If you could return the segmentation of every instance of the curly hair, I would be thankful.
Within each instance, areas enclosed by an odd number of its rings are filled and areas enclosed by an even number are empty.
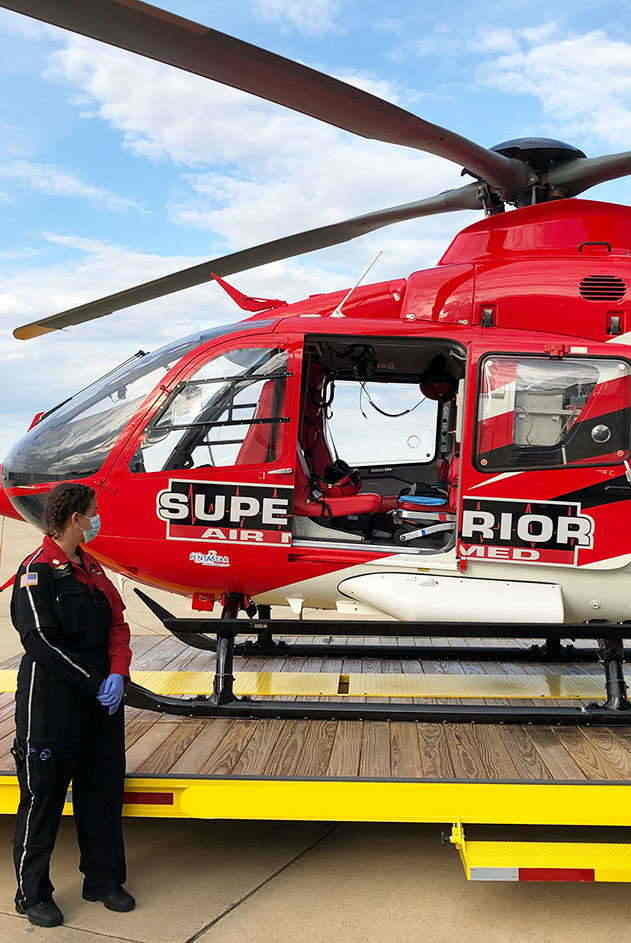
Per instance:
[[[76,512],[82,514],[86,513],[95,496],[94,489],[79,483],[63,483],[52,489],[47,496],[44,509],[44,522],[47,535],[51,537],[57,537],[62,534],[72,514]]]

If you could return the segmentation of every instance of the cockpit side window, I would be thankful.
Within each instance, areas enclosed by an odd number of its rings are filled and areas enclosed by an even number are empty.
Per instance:
[[[135,416],[144,399],[183,357],[206,342],[233,333],[270,327],[274,322],[260,320],[210,328],[170,343],[150,353],[140,352],[55,408],[51,409],[14,447],[4,461],[4,484],[15,486],[89,477],[98,472],[129,423]]]
[[[27,484],[37,482],[89,477],[99,470],[125,427],[134,416],[143,400],[160,381],[181,355],[177,353],[174,359],[153,361],[152,355],[146,355],[148,362],[140,358],[126,370],[116,371],[49,414],[21,440],[5,462],[5,478],[15,484]]]
[[[165,407],[144,432],[140,446],[130,463],[132,472],[151,472],[234,465],[264,464],[275,461],[279,454],[282,424],[289,420],[283,413],[287,373],[287,351],[267,348],[240,348],[220,355],[207,362],[189,378],[179,384]]]

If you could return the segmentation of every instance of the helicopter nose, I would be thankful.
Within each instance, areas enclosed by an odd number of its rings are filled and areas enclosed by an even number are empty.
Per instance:
[[[24,519],[22,517],[12,505],[2,484],[0,484],[0,517],[5,517],[21,521]],[[2,482],[3,474],[3,469],[1,464],[0,466],[0,482]]]
[[[59,408],[44,417],[37,417],[28,430],[14,445],[4,459],[1,469],[0,488],[0,513],[27,521],[41,530],[45,530],[45,504],[48,493],[58,484],[76,481],[86,483],[100,467],[111,448],[115,437],[107,424],[95,422],[92,416],[69,423],[64,420],[63,409]]]
[[[28,475],[22,475],[12,471],[11,457],[16,452],[15,448],[0,467],[0,516],[30,523],[41,530],[45,530],[44,519],[44,509],[46,496],[56,482],[48,483],[31,482]]]

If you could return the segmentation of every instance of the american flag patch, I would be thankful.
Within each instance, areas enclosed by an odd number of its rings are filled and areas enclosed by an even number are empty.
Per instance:
[[[20,582],[21,588],[26,588],[38,585],[38,574],[33,572],[24,573],[21,577]]]

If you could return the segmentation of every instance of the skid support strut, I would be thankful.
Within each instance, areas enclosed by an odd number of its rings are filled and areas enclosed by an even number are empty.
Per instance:
[[[266,623],[271,623],[271,605],[260,604],[256,608],[257,621],[262,620],[266,626],[258,629],[256,641],[248,640],[244,642],[235,644],[235,654],[250,656],[272,656],[283,652],[290,653],[291,647],[286,642],[274,640],[272,626]]]
[[[548,637],[545,641],[545,645],[542,651],[542,660],[555,662],[561,660],[562,655],[561,654],[562,647],[560,638],[556,637]]]
[[[624,669],[623,665],[624,653],[623,643],[621,639],[598,639],[600,661],[604,665],[606,689],[606,700],[602,706],[605,709],[619,711],[631,711],[631,705],[627,697],[627,687],[624,677]]]
[[[215,673],[213,683],[213,694],[212,699],[214,704],[219,705],[231,703],[237,700],[234,690],[233,662],[235,634],[223,634],[220,629],[217,635],[216,654],[217,652]],[[238,618],[239,611],[242,607],[242,597],[238,594],[229,594],[226,598],[222,613],[221,620],[234,620]]]

